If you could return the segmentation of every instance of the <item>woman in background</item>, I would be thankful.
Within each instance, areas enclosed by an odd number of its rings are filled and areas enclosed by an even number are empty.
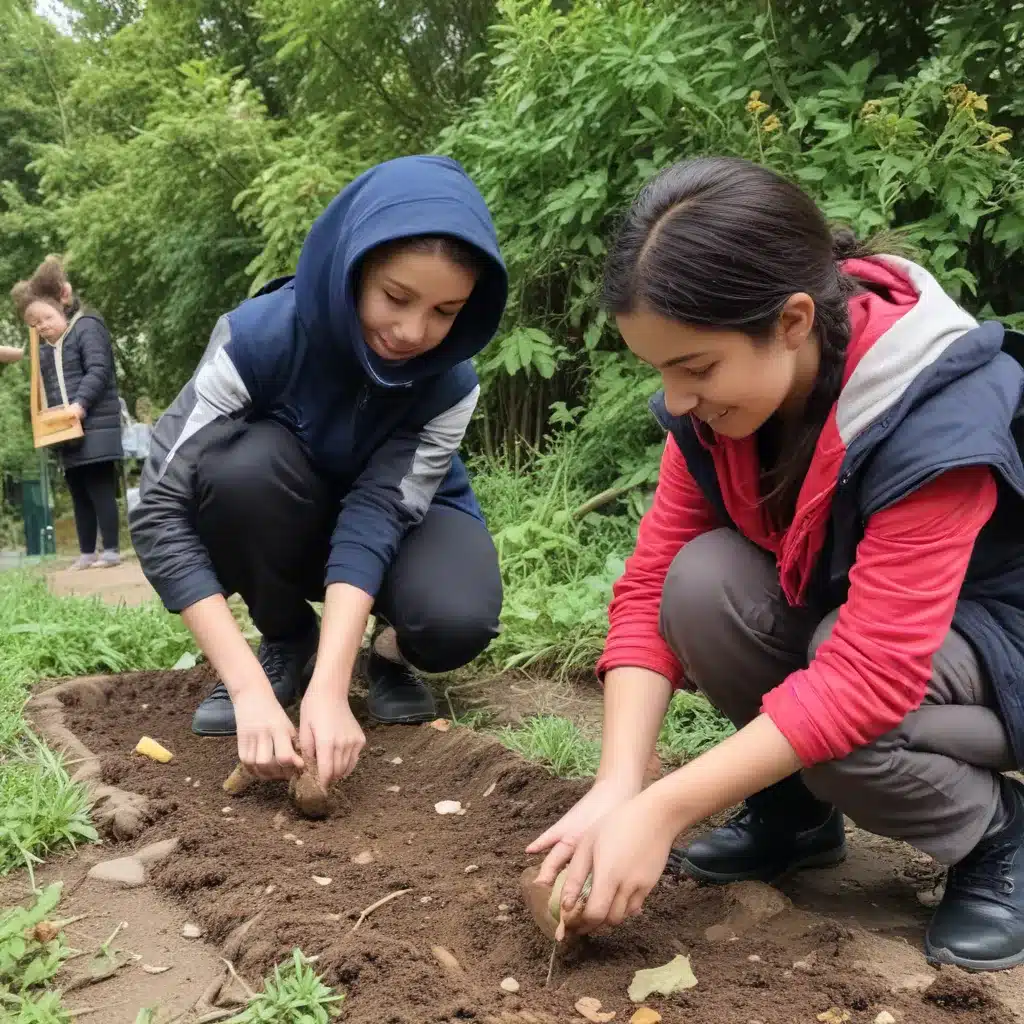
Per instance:
[[[48,256],[29,280],[16,283],[11,293],[18,315],[47,343],[40,346],[40,375],[47,408],[66,404],[83,425],[84,437],[58,445],[59,457],[72,498],[80,554],[72,569],[112,566],[120,563],[116,464],[122,457],[120,407],[109,332],[99,314],[83,308],[73,292],[59,258]],[[97,533],[102,536],[103,552],[97,555]]]

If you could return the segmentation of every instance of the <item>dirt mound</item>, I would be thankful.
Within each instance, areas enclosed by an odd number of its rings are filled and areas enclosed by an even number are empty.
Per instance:
[[[345,1019],[356,1024],[419,1024],[461,1021],[565,1021],[579,1019],[572,1006],[583,996],[596,997],[623,1022],[634,1012],[625,992],[636,970],[665,963],[678,953],[690,955],[699,986],[672,999],[651,1001],[666,1020],[706,1024],[809,1022],[834,1006],[850,1011],[852,1023],[873,1021],[883,1008],[913,1024],[1005,1024],[1012,1020],[981,984],[961,976],[932,990],[897,989],[852,957],[860,932],[780,905],[765,923],[747,922],[723,941],[708,941],[705,931],[736,915],[736,892],[665,879],[650,899],[644,916],[605,936],[581,942],[557,961],[551,988],[544,985],[551,945],[538,931],[520,897],[518,878],[527,863],[524,846],[580,795],[583,786],[554,779],[485,738],[461,729],[442,734],[427,727],[370,729],[366,751],[354,777],[334,792],[330,817],[314,822],[295,815],[284,784],[260,783],[234,800],[219,788],[236,763],[234,740],[199,739],[189,732],[190,713],[211,685],[207,670],[128,675],[78,701],[72,686],[60,689],[64,723],[100,759],[100,784],[142,794],[147,824],[135,846],[176,835],[181,844],[173,857],[152,869],[152,882],[176,897],[212,943],[222,944],[251,983],[298,946],[317,960],[326,980],[346,991]],[[149,735],[174,752],[171,764],[156,764],[131,753],[140,736]],[[441,800],[459,800],[466,813],[440,816],[433,807]],[[361,912],[394,892],[399,894],[367,916],[355,931]],[[509,995],[498,986],[508,976],[519,981],[519,993]]]

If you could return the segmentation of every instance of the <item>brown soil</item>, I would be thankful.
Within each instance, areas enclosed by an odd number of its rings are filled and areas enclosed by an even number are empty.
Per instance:
[[[733,891],[665,879],[650,898],[644,916],[610,934],[584,942],[558,959],[551,988],[544,985],[551,945],[538,932],[518,892],[525,845],[578,797],[584,787],[554,779],[491,742],[464,729],[442,734],[429,728],[373,728],[356,774],[334,793],[331,816],[315,823],[295,816],[284,785],[261,783],[234,800],[219,788],[236,763],[233,740],[202,740],[189,733],[190,711],[211,685],[207,669],[136,675],[85,688],[83,701],[71,687],[58,689],[68,727],[99,757],[99,783],[141,794],[146,802],[136,846],[173,836],[182,839],[178,853],[153,870],[152,878],[253,983],[297,947],[316,957],[326,980],[347,992],[344,1019],[355,1024],[582,1020],[572,1008],[581,996],[595,997],[626,1022],[633,1011],[625,993],[635,970],[665,963],[678,953],[689,955],[700,985],[687,993],[651,1002],[670,1023],[707,1024],[812,1022],[832,1006],[849,1011],[851,1023],[870,1022],[885,1008],[902,1024],[1007,1024],[1014,1019],[997,981],[927,968],[915,947],[928,912],[913,897],[930,869],[901,852],[900,878],[882,848],[863,847],[844,869],[848,888],[833,886],[832,918],[799,909],[814,892],[813,872],[784,887],[798,906],[722,942],[704,938],[708,927],[737,921]],[[864,923],[856,908],[889,902],[893,888],[901,890],[896,925]],[[141,735],[150,735],[175,753],[170,765],[156,764],[131,753]],[[375,911],[353,932],[360,911],[392,892],[411,889]],[[437,945],[451,952],[462,967],[459,973],[444,969],[430,950]],[[440,800],[461,800],[465,815],[439,817],[433,805]],[[505,995],[498,984],[511,975],[521,986],[518,996]],[[254,921],[242,941],[230,936],[238,926]],[[127,844],[107,848],[108,857],[128,853]],[[370,850],[373,863],[356,864],[353,857]]]

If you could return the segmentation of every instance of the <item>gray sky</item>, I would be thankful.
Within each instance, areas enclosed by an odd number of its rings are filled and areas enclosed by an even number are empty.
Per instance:
[[[59,30],[66,33],[70,32],[73,19],[71,18],[70,13],[59,0],[36,0],[36,11],[57,26]]]

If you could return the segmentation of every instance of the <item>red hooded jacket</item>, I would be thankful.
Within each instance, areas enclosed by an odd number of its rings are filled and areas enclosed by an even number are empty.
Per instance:
[[[763,707],[806,765],[842,757],[889,731],[922,702],[931,674],[932,658],[947,635],[977,535],[995,510],[998,492],[991,471],[982,465],[951,470],[870,518],[857,549],[848,595],[833,632],[807,667],[792,674],[764,696]],[[713,509],[691,476],[674,438],[667,438],[654,503],[640,524],[636,547],[614,589],[609,611],[610,627],[598,674],[626,666],[647,668],[668,678],[675,688],[688,685],[679,662],[658,631],[659,613],[665,576],[676,555],[692,539],[719,526]],[[727,511],[741,534],[777,558],[783,592],[789,603],[800,604],[827,533],[831,500],[845,452],[833,411],[823,429],[790,525],[782,532],[772,529],[760,500],[756,439],[717,437],[711,451]],[[888,293],[862,292],[850,301],[851,336],[843,381],[844,387],[865,353],[919,301],[910,279],[889,262],[851,260],[843,269]]]

